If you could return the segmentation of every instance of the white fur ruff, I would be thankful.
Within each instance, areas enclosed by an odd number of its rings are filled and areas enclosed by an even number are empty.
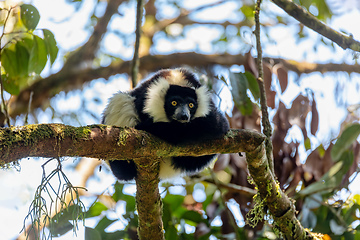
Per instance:
[[[184,74],[180,71],[176,69],[172,70],[171,71],[171,76],[165,79],[172,85],[176,85],[186,87],[194,88],[190,82],[186,80]]]
[[[204,117],[209,114],[210,110],[210,104],[211,98],[210,93],[207,88],[206,86],[202,86],[194,91],[196,91],[196,92],[198,104],[198,107],[195,114],[194,113],[194,118],[200,117]]]
[[[152,83],[147,92],[146,97],[144,108],[144,112],[149,114],[153,118],[154,122],[169,122],[169,120],[166,115],[164,107],[165,103],[165,97],[166,93],[170,86],[169,82],[164,78],[159,78],[158,80],[153,83]]]
[[[108,125],[112,125],[122,127],[126,126],[130,127],[134,127],[138,124],[139,120],[135,108],[134,102],[135,98],[129,95],[128,93],[119,92],[115,94],[110,98],[109,102],[105,110],[104,115],[105,116],[104,123]]]

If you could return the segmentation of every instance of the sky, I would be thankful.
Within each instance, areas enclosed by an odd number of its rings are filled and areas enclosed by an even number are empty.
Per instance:
[[[4,171],[0,175],[0,192],[5,193],[0,195],[0,211],[4,217],[0,217],[0,227],[1,239],[12,239],[17,236],[22,227],[23,220],[27,212],[36,187],[41,182],[42,166],[43,160],[21,160],[21,171],[11,170]],[[52,1],[50,5],[48,0],[33,0],[32,2],[39,10],[41,17],[38,28],[48,28],[53,32],[58,43],[62,50],[61,55],[66,51],[74,50],[89,38],[89,33],[84,27],[94,5],[94,0],[87,0],[79,12],[75,13],[74,8],[62,0]],[[334,107],[333,92],[334,86],[331,73],[322,75],[314,73],[302,78],[302,83],[300,87],[292,81],[281,99],[288,105],[298,93],[310,88],[315,89],[320,117],[320,126],[317,139],[313,139],[315,144],[321,144],[323,140],[336,137],[339,129],[339,124],[343,119],[345,113],[343,109]],[[335,51],[330,51],[324,47],[319,47],[318,52],[308,51],[312,44],[311,39],[298,44],[293,36],[296,32],[297,28],[277,27],[270,31],[270,36],[276,40],[276,44],[267,44],[264,51],[267,56],[280,57],[302,61],[306,52],[306,62],[326,62],[330,59],[338,63],[345,61],[351,64],[351,52],[342,50],[336,46]],[[189,51],[196,45],[201,45],[200,49],[204,54],[212,50],[210,40],[218,34],[217,30],[204,27],[190,33],[193,39],[187,39],[177,42],[172,42],[165,40],[161,40],[156,48],[159,54],[171,52],[174,48],[180,51]],[[119,90],[126,90],[129,86],[124,78],[117,76],[108,82],[100,81],[91,84],[83,90],[86,98],[90,99],[94,96],[100,96],[104,105],[93,105],[96,111],[101,112],[108,97]],[[360,14],[358,9],[352,8],[344,15],[339,15],[331,20],[330,25],[336,29],[340,29],[353,34],[355,39],[360,39],[360,29],[357,25],[360,21]],[[225,16],[234,21],[239,17],[231,14],[231,9],[238,6],[236,3],[230,2],[223,5],[221,9],[211,9],[197,16],[204,20],[220,20]],[[133,34],[135,19],[135,10],[130,5],[126,15],[111,22],[111,27]],[[120,53],[128,59],[132,57],[133,50],[122,46],[114,34],[108,34],[104,39],[103,47],[110,50],[115,54]],[[65,95],[61,94],[56,98],[58,107],[63,106],[70,106],[75,109],[81,104],[76,92]],[[113,184],[114,180],[110,174],[103,174],[95,177],[101,178],[101,182],[93,180],[90,185],[93,191],[100,191],[109,187]],[[344,83],[344,94],[351,96],[348,103],[355,104],[360,102],[360,96],[356,90],[348,87]],[[42,75],[48,75],[61,69],[62,63],[59,59],[51,69],[47,67]],[[301,140],[301,133],[299,129],[294,128],[289,137],[295,139]],[[360,194],[360,178],[351,187],[351,191]],[[201,2],[188,0],[184,3],[191,9]],[[41,122],[51,122],[47,110],[41,116]],[[76,185],[76,177],[69,172],[70,181]],[[360,82],[360,75],[352,75],[352,81]],[[98,8],[97,15],[101,16],[105,8],[105,3],[102,8]],[[319,36],[309,29],[309,34],[315,39]],[[84,124],[97,123],[92,119],[87,119]],[[81,228],[76,239],[83,239]],[[276,7],[271,8],[278,13],[283,12]],[[340,73],[335,76],[340,79],[345,77]],[[233,50],[241,47],[234,43]],[[248,41],[254,44],[254,39],[249,37]],[[291,80],[295,80],[296,76],[291,76]],[[178,31],[175,26],[171,31]],[[302,149],[302,154],[306,154],[305,149]],[[64,239],[73,235],[69,233]],[[162,14],[171,14],[170,11]],[[360,2],[354,0],[354,4]],[[8,226],[10,221],[12,228]],[[133,191],[130,186],[129,192]]]

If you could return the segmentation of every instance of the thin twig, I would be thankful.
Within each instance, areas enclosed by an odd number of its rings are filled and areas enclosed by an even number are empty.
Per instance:
[[[344,49],[350,49],[354,51],[360,52],[360,42],[354,39],[352,35],[348,36],[335,30],[331,28],[309,13],[302,7],[298,5],[293,1],[289,0],[272,0],[275,4],[281,8],[287,13],[306,26],[311,29],[334,42]]]
[[[0,89],[1,99],[5,116],[5,119],[8,125],[9,127],[10,125],[10,120],[8,112],[6,103],[4,97],[4,88],[2,76],[0,73]],[[8,13],[5,19],[3,27],[3,31],[0,37],[0,63],[1,61],[2,54],[1,53],[6,44],[5,43],[4,47],[1,47],[3,38],[6,33],[5,32],[7,22],[10,16],[11,12],[15,7],[11,7],[7,10],[8,12]]]
[[[28,110],[25,117],[24,124],[25,125],[29,124],[28,123],[28,116],[31,110],[31,106],[33,95],[33,91],[31,91],[29,99],[28,108]]]
[[[135,87],[137,82],[137,77],[139,69],[139,51],[141,32],[141,25],[143,14],[143,2],[142,0],[138,0],[137,3],[137,8],[136,25],[136,29],[135,31],[136,37],[135,41],[134,54],[131,66],[131,73],[132,87]]]
[[[260,18],[259,20],[261,0],[257,0],[255,11],[255,30],[254,32],[256,37],[257,57],[257,64],[259,75],[257,80],[259,85],[260,91],[260,100],[262,116],[262,122],[263,132],[266,137],[266,153],[268,161],[269,166],[272,173],[274,174],[274,169],[273,156],[272,152],[273,148],[271,140],[272,130],[267,109],[267,103],[264,82],[264,77],[262,57],[262,52],[260,34]]]

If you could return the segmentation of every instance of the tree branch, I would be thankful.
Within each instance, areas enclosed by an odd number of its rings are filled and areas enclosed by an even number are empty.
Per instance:
[[[290,200],[281,190],[270,171],[267,162],[265,147],[265,136],[252,130],[230,130],[223,139],[217,139],[197,144],[178,146],[171,145],[143,131],[139,131],[132,128],[111,127],[104,125],[93,125],[82,127],[74,127],[61,124],[40,124],[21,127],[0,128],[0,159],[2,164],[11,162],[26,157],[46,157],[83,156],[104,159],[133,159],[138,167],[140,174],[137,180],[138,192],[141,195],[137,198],[138,208],[144,214],[143,219],[153,219],[155,214],[159,216],[158,210],[159,196],[156,190],[158,181],[158,173],[155,169],[159,169],[159,158],[173,156],[196,156],[214,153],[222,153],[245,152],[250,173],[259,191],[261,198],[265,200],[270,212],[286,239],[312,239],[311,233],[305,231],[295,216],[295,210]],[[148,222],[142,222],[139,227],[161,229],[160,225],[150,226]],[[146,205],[145,198],[153,203],[149,210]],[[150,179],[153,184],[148,184]]]
[[[95,58],[95,54],[99,46],[100,41],[101,41],[103,36],[107,31],[107,26],[111,19],[114,14],[118,12],[118,6],[125,0],[109,0],[104,14],[98,21],[96,25],[94,26],[94,30],[92,34],[89,38],[88,41],[77,50],[70,55],[64,64],[62,70],[71,71],[75,69],[79,68],[79,65],[87,61],[91,61]]]
[[[141,0],[137,0],[136,22],[136,27],[135,34],[136,36],[134,49],[134,53],[131,66],[131,78],[132,86],[134,87],[136,86],[139,69],[139,63],[140,65],[139,56],[140,39],[141,35],[141,25],[143,14],[143,1]]]
[[[266,150],[268,162],[271,172],[275,175],[274,168],[273,149],[271,137],[272,135],[272,129],[269,118],[267,102],[266,94],[265,89],[264,75],[263,66],[262,51],[260,33],[260,12],[261,0],[257,0],[255,10],[255,29],[254,33],[256,37],[257,59],[258,76],[257,81],[259,86],[260,92],[260,101],[262,117],[261,116],[263,130],[262,131],[266,137]]]
[[[75,72],[61,71],[42,79],[39,79],[26,89],[22,90],[18,96],[14,96],[10,99],[9,108],[9,115],[13,118],[28,111],[28,105],[31,92],[33,92],[33,97],[31,105],[31,109],[35,109],[46,105],[50,99],[60,92],[73,90],[82,87],[84,83],[89,82],[95,79],[102,78],[108,79],[111,76],[122,73],[129,73],[130,65],[130,61],[115,62],[106,67],[100,67],[95,69],[91,68],[83,69]],[[164,68],[169,68],[175,66],[188,65],[196,67],[204,67],[219,64],[217,65],[230,66],[236,64],[241,65],[245,64],[246,58],[242,55],[219,54],[209,55],[204,55],[191,52],[187,53],[178,53],[167,55],[148,55],[140,58],[140,70],[149,72]],[[264,58],[267,63],[281,63],[290,70],[300,74],[304,73],[321,72],[321,73],[343,71],[349,73],[360,73],[360,66],[357,64],[353,65],[341,64],[319,64],[280,59]]]
[[[106,160],[117,159],[129,159],[180,156],[198,156],[213,153],[248,152],[253,150],[264,140],[262,134],[249,130],[232,130],[226,135],[224,139],[213,140],[194,145],[177,146],[171,145],[145,132],[130,128],[111,127],[104,125],[93,125],[81,127],[76,127],[59,124],[36,124],[20,127],[0,128],[0,155],[1,163],[9,163],[27,157],[44,157],[48,158],[69,156],[70,157],[86,157],[97,158]]]
[[[275,225],[282,233],[286,239],[295,239],[300,240],[315,239],[315,236],[309,231],[304,229],[296,217],[296,210],[293,204],[286,194],[281,189],[278,183],[274,178],[272,173],[268,165],[266,153],[265,142],[262,142],[256,150],[246,154],[249,172],[255,183],[259,192],[261,198],[265,203],[274,219]]]
[[[296,4],[292,1],[288,0],[272,0],[275,4],[281,8],[287,13],[306,26],[323,36],[338,44],[341,48],[346,49],[350,49],[354,51],[360,52],[360,42],[355,40],[352,36],[347,36],[331,28],[325,24],[309,13],[304,9]]]
[[[136,185],[137,189],[136,200],[137,211],[139,216],[138,235],[140,240],[151,239],[164,240],[164,229],[162,219],[162,204],[158,186],[159,180],[159,172],[160,166],[159,162],[161,159],[152,157],[148,158],[142,158],[136,162],[137,170],[138,174],[136,180]]]

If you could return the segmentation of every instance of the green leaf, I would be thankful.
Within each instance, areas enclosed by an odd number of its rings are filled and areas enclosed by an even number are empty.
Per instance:
[[[95,229],[99,231],[100,233],[105,232],[105,229],[113,223],[117,221],[118,220],[112,220],[108,219],[105,215],[98,223],[95,228]]]
[[[311,140],[309,138],[306,138],[305,142],[304,140],[304,146],[306,151],[310,150],[311,148]]]
[[[18,63],[17,59],[16,54],[15,44],[12,44],[2,50],[1,55],[1,64],[3,67],[5,71],[5,74],[10,78],[17,76],[18,70]]]
[[[342,160],[333,165],[326,174],[323,175],[320,180],[311,184],[304,189],[297,193],[303,196],[310,195],[316,193],[331,192],[335,190],[341,183],[346,173],[349,169],[352,164],[353,160],[353,153],[350,151],[345,151],[342,156]]]
[[[353,143],[356,140],[360,133],[360,124],[356,123],[349,126],[345,129],[341,135],[337,140],[335,144],[331,150],[331,156],[333,160],[334,161],[338,161],[342,155]]]
[[[168,203],[163,202],[162,217],[163,225],[164,229],[167,229],[169,225],[169,223],[171,223],[172,218],[172,214],[170,210],[170,207]]]
[[[26,33],[24,33],[22,37],[19,41],[20,42],[24,45],[29,53],[30,53],[33,47],[34,43],[34,35]]]
[[[50,30],[44,29],[43,30],[44,39],[45,43],[47,52],[49,56],[51,65],[53,64],[57,56],[58,52],[58,48],[56,44],[56,41],[53,34]]]
[[[169,227],[165,229],[165,239],[168,240],[174,240],[179,239],[178,235],[177,234],[177,228],[176,230],[175,226],[171,225]]]
[[[35,29],[40,19],[40,15],[38,11],[33,5],[29,4],[24,4],[20,6],[21,12],[20,11],[21,19],[21,20],[26,28],[31,31]]]
[[[85,230],[85,239],[88,240],[102,240],[101,235],[97,230],[92,228],[86,227]]]
[[[248,86],[255,100],[258,101],[260,98],[260,91],[259,86],[257,80],[253,74],[247,71],[243,74],[245,75],[248,82]]]
[[[104,204],[100,202],[96,202],[96,203],[92,205],[88,211],[86,213],[86,218],[95,217],[93,216],[98,216],[104,211],[108,210],[108,209]]]
[[[126,211],[127,213],[132,212],[134,212],[136,207],[136,204],[135,197],[130,195],[124,194],[122,199],[126,202]]]
[[[54,222],[51,224],[49,229],[52,236],[55,237],[59,237],[65,234],[71,230],[72,230],[74,226],[68,221],[63,221],[59,222]]]
[[[231,90],[232,95],[235,105],[240,111],[242,115],[251,115],[253,107],[250,99],[247,94],[247,91],[249,87],[248,85],[248,81],[246,77],[243,73],[234,73],[230,72],[230,76]]]
[[[181,217],[181,219],[183,219],[191,221],[190,224],[188,221],[188,224],[195,226],[197,226],[198,223],[203,222],[204,222],[204,220],[200,213],[193,211],[186,211]]]
[[[78,215],[73,213],[78,211],[79,205],[71,205],[68,207],[63,209],[59,212],[54,215],[51,219],[50,230],[52,236],[59,236],[63,235],[69,231],[73,229],[73,225],[68,221],[72,220],[76,220],[78,219]]]
[[[35,35],[34,36],[34,42],[33,46],[31,50],[29,64],[29,73],[34,72],[39,75],[44,68],[46,64],[47,60],[47,55],[45,43],[43,39]]]
[[[18,75],[20,76],[27,77],[29,73],[28,71],[29,59],[29,53],[27,49],[22,42],[17,42],[16,45],[16,54],[18,69]]]
[[[116,202],[120,200],[124,194],[123,193],[123,189],[124,185],[119,183],[117,180],[114,186],[115,191],[113,195],[112,194],[112,199]]]
[[[5,91],[13,95],[18,95],[20,91],[20,88],[18,82],[15,78],[10,78],[3,74],[2,77],[3,82]]]
[[[180,195],[167,194],[163,200],[165,202],[169,204],[171,212],[173,213],[177,211],[175,210],[179,210],[177,209],[182,206],[184,200],[184,196]]]

